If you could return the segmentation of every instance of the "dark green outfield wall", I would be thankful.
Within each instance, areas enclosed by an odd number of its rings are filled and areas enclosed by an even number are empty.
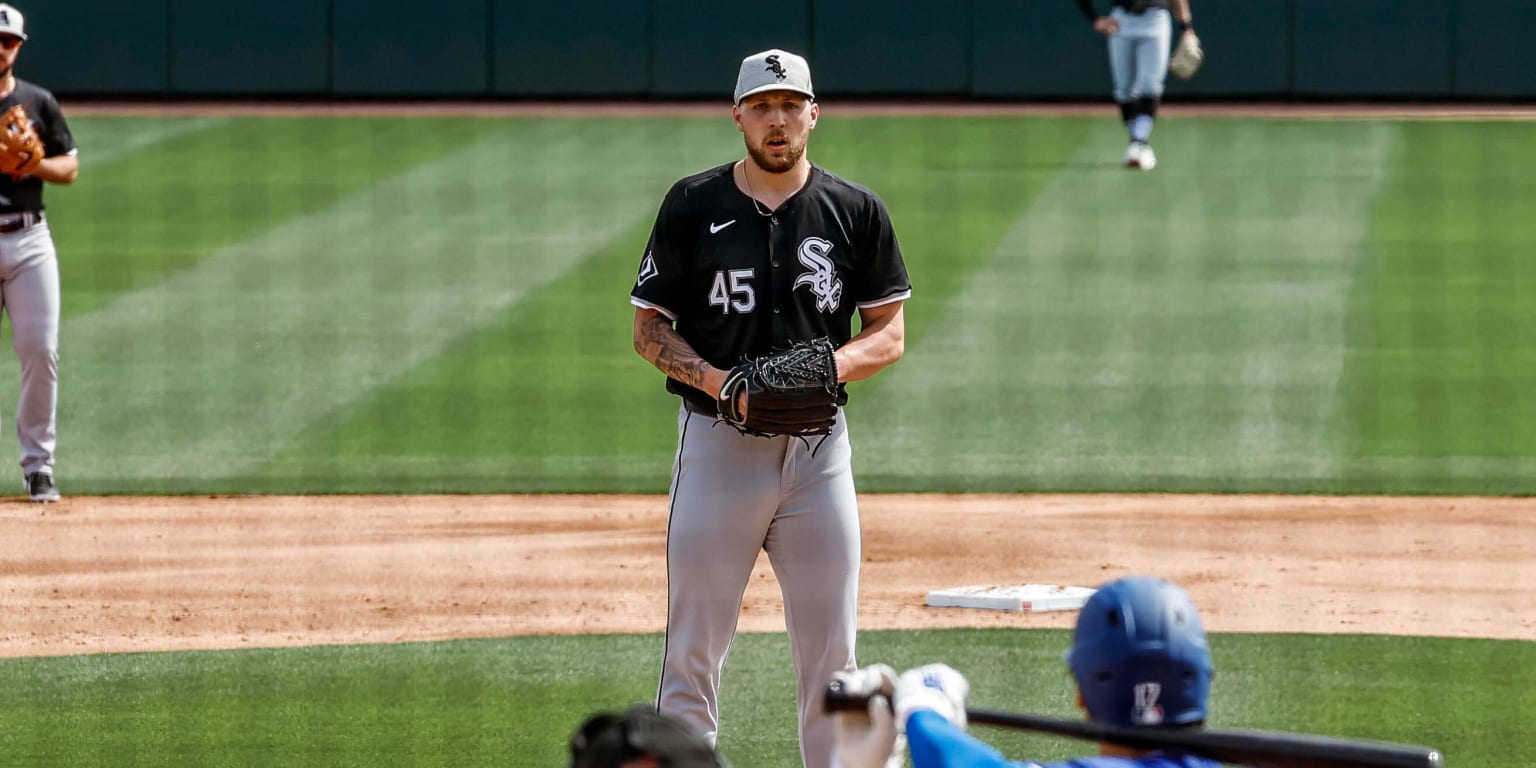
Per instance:
[[[973,96],[987,98],[1102,98],[1109,89],[1103,41],[1089,30],[1070,0],[952,0],[938,4],[881,0],[792,0],[767,6],[755,0],[432,0],[268,0],[257,4],[218,0],[155,0],[126,7],[118,0],[20,0],[31,34],[18,71],[64,95],[202,96],[703,97],[728,95],[740,57],[773,45],[810,54],[820,90],[827,95]],[[1278,0],[1263,3],[1194,0],[1197,23],[1208,52],[1208,67],[1195,81],[1170,83],[1170,93],[1215,97],[1343,97],[1536,98],[1536,49],[1525,36],[1531,19],[1528,0]]]

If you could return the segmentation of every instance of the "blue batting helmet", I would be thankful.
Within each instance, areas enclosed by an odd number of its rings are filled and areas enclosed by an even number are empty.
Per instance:
[[[1075,628],[1073,645],[1066,656],[1092,721],[1123,726],[1173,726],[1197,723],[1206,720],[1208,694],[1213,671],[1205,634],[1196,608],[1184,589],[1161,579],[1139,576],[1120,579],[1099,587],[1082,608]]]

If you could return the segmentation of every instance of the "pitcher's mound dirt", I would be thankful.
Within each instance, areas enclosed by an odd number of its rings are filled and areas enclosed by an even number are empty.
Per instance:
[[[659,496],[431,496],[401,497],[69,498],[57,505],[0,504],[6,535],[0,582],[7,620],[0,629],[0,656],[388,642],[529,634],[661,631],[664,627],[666,498]],[[1056,583],[1089,586],[1132,572],[1160,575],[1187,586],[1214,631],[1341,632],[1536,639],[1536,501],[1529,499],[1136,495],[998,496],[861,496],[864,542],[860,627],[867,629],[949,626],[1069,627],[1075,613],[1025,614],[923,606],[928,589],[976,584]],[[777,584],[761,556],[743,607],[741,631],[783,631]]]

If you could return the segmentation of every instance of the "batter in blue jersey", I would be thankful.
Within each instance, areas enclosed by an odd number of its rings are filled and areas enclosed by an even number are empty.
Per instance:
[[[1079,702],[1091,721],[1114,726],[1165,729],[1201,728],[1206,720],[1208,695],[1213,670],[1203,627],[1194,604],[1181,588],[1161,579],[1137,576],[1114,581],[1100,587],[1082,608],[1066,658],[1079,690]],[[897,675],[889,666],[875,665],[837,676],[847,694],[870,701],[864,713],[839,713],[836,717],[836,741],[842,768],[895,768],[901,764],[904,741],[914,768],[1041,768],[1040,763],[1007,760],[999,751],[966,732],[965,702],[970,683],[957,671],[943,664],[932,664]],[[1043,768],[1212,768],[1221,764],[1199,756],[1100,744],[1098,755],[1048,765]]]

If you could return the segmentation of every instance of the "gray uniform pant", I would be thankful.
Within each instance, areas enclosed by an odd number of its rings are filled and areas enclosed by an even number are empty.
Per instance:
[[[55,247],[45,220],[24,230],[0,236],[0,306],[11,323],[13,347],[20,362],[21,373],[16,415],[16,431],[21,450],[21,465],[24,473],[53,472],[56,437],[56,413],[58,389],[58,348],[60,317],[60,296],[59,273]]]
[[[1172,21],[1170,13],[1163,8],[1152,9],[1140,14],[1129,14],[1117,6],[1110,15],[1119,23],[1119,31],[1108,37],[1108,47],[1115,101],[1124,104],[1139,98],[1161,98],[1164,91],[1171,46]]]
[[[801,753],[806,768],[830,768],[835,764],[833,720],[821,711],[822,694],[835,672],[855,669],[856,601],[861,548],[849,441],[843,416],[826,438],[765,438],[742,435],[727,423],[683,409],[679,413],[679,445],[671,491],[667,539],[668,611],[666,641],[658,698],[659,711],[681,719],[714,741],[719,723],[718,692],[724,663],[737,626],[743,595],[759,552],[765,550],[781,589],[793,663],[797,677]]]

